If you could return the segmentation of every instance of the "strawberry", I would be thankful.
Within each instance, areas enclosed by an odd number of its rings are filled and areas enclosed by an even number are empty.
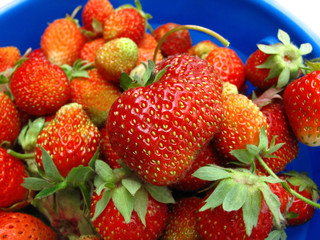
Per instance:
[[[95,188],[91,202],[91,213],[93,225],[103,239],[136,239],[155,240],[159,238],[166,225],[169,216],[168,203],[175,203],[170,192],[166,187],[159,187],[146,183],[138,178],[131,170],[124,166],[113,170],[104,162],[100,160],[96,160],[95,167],[97,174],[94,180]]]
[[[100,131],[101,137],[101,142],[100,147],[102,154],[105,158],[105,159],[108,164],[112,169],[119,168],[122,166],[119,163],[120,158],[119,157],[117,153],[112,149],[111,144],[109,139],[109,135],[106,127],[102,127]]]
[[[259,141],[259,136],[261,128],[264,127],[267,129],[267,122],[266,118],[260,110],[258,106],[254,103],[246,96],[242,94],[238,93],[239,94],[231,94],[227,96],[224,100],[223,105],[223,113],[222,124],[219,132],[214,136],[213,143],[220,155],[227,159],[234,159],[233,155],[229,152],[236,149],[243,149],[248,144],[258,145]]]
[[[27,200],[29,191],[25,188],[21,186],[23,179],[27,176],[27,172],[25,167],[23,163],[18,159],[8,154],[6,149],[0,147],[0,186],[1,190],[0,209],[9,208],[19,204]]]
[[[58,239],[57,234],[48,226],[44,222],[37,218],[31,215],[23,213],[17,212],[0,212],[0,239],[8,239],[23,240],[27,239],[56,240]]]
[[[177,55],[159,62],[156,67],[156,74],[159,70],[162,77],[157,76],[154,82],[145,87],[135,87],[125,91],[113,104],[108,115],[107,125],[110,141],[113,149],[126,164],[140,175],[145,181],[157,185],[169,185],[179,181],[194,160],[195,155],[201,147],[210,141],[219,128],[221,116],[221,101],[222,83],[212,74],[212,70],[205,60],[185,54],[186,55]],[[148,69],[145,73],[155,76]],[[171,67],[165,68],[168,64]],[[165,69],[165,74],[161,70]],[[149,68],[152,62],[150,60]]]
[[[273,183],[277,183],[281,181],[271,177],[260,176],[248,170],[241,168],[224,168],[214,165],[208,165],[197,170],[194,174],[194,176],[204,180],[214,181],[212,188],[208,191],[202,204],[201,205],[197,215],[198,223],[198,231],[202,239],[266,239],[273,227],[280,228],[284,220],[280,210],[280,202],[277,196],[273,193],[268,184]]]
[[[59,108],[69,101],[70,95],[70,88],[67,76],[60,67],[45,60],[38,58],[31,58],[22,63],[13,74],[10,83],[10,88],[14,97],[17,107],[30,115],[41,116],[55,113]]]
[[[268,158],[263,158],[263,159],[270,169],[275,173],[281,172],[285,169],[286,165],[298,157],[299,149],[299,145],[298,141],[293,132],[291,128],[284,110],[283,103],[283,99],[273,99],[270,103],[260,108],[261,111],[266,118],[268,126],[268,140],[270,143],[275,135],[275,144],[284,143],[284,144],[280,149],[272,154],[276,157]],[[264,101],[260,98],[264,98],[263,95],[253,100],[258,106]],[[257,168],[265,172],[264,168],[258,164]],[[264,94],[268,93],[266,91]]]
[[[203,59],[207,59],[206,58],[210,52],[214,49],[218,47],[216,44],[209,40],[204,40],[200,42],[199,42],[190,48],[188,50],[188,54],[195,56],[197,56]]]
[[[33,58],[39,58],[45,60],[46,60],[46,57],[42,48],[37,48],[39,49],[36,49],[30,52],[27,56],[28,59]]]
[[[19,134],[21,125],[20,118],[18,111],[15,105],[9,96],[4,93],[5,92],[0,92],[0,129],[1,127],[0,136],[0,145],[4,143],[5,142],[11,145],[13,144],[18,135]]]
[[[113,11],[114,10],[112,5],[109,0],[88,0],[84,6],[82,13],[82,18],[83,26],[86,30],[91,31],[97,34],[102,34],[104,20],[105,21]]]
[[[80,58],[89,62],[94,62],[95,60],[95,56],[97,51],[104,43],[104,39],[102,38],[98,38],[91,41],[85,43],[80,51]]]
[[[245,80],[244,65],[242,61],[235,51],[229,48],[223,47],[216,47],[210,52],[206,58],[206,59],[209,63],[213,65],[214,70],[216,71],[219,76],[221,80],[229,82],[237,86],[238,89],[240,90]]]
[[[148,60],[152,60],[157,46],[157,42],[155,38],[150,34],[149,33],[145,33],[144,36],[138,45],[138,56],[137,65],[143,62],[147,63]],[[162,54],[159,52],[157,52],[157,53],[156,61],[161,61],[163,58]]]
[[[57,65],[61,66],[64,64],[72,65],[79,57],[80,51],[86,41],[85,36],[81,33],[80,28],[77,24],[74,18],[76,14],[79,9],[77,7],[71,16],[67,15],[66,18],[57,19],[50,23],[42,35],[40,45],[44,52],[44,54],[49,61]]]
[[[178,54],[187,53],[188,49],[192,47],[192,42],[190,34],[188,30],[184,29],[185,30],[180,30],[169,35],[164,41],[161,46],[161,51],[162,55],[166,57],[171,55]],[[158,43],[162,37],[169,31],[181,25],[174,23],[167,23],[157,27],[152,33]]]
[[[297,79],[291,83],[285,88],[283,96],[283,102],[285,111],[289,121],[291,127],[294,133],[298,140],[305,144],[309,146],[320,146],[320,126],[318,109],[320,104],[318,100],[320,97],[320,71],[318,70],[307,74],[302,77]]]
[[[197,212],[202,201],[202,199],[195,197],[187,197],[181,199],[175,203],[172,207],[166,228],[163,235],[161,239],[164,240],[199,240],[200,237],[197,231],[197,224],[196,226],[197,218]]]
[[[143,37],[139,43],[138,46],[138,48],[142,48],[144,49],[148,48],[155,49],[157,45],[158,42],[157,41],[154,37],[154,36],[149,33],[146,32],[143,36]]]
[[[201,190],[211,184],[210,183],[209,181],[204,181],[200,179],[193,176],[192,174],[198,169],[203,166],[205,166],[209,164],[215,164],[219,165],[220,164],[220,160],[217,154],[213,149],[211,144],[207,144],[198,152],[196,157],[190,168],[186,173],[184,177],[178,182],[172,185],[170,185],[170,188],[177,190],[188,192]]]
[[[47,151],[51,156],[58,170],[63,177],[67,176],[71,169],[80,165],[86,166],[97,150],[100,142],[100,134],[96,126],[91,121],[80,105],[76,103],[71,103],[60,108],[56,114],[55,118],[41,131],[37,139],[35,153],[35,158],[39,166],[43,167],[42,158],[42,152],[41,147]]]
[[[307,173],[301,173],[294,171],[285,172],[281,174],[280,173],[280,177],[286,180],[290,187],[291,187],[301,195],[306,198],[312,200],[310,201],[317,202],[319,199],[319,190],[317,185],[313,181],[313,180],[308,177]],[[315,212],[315,207],[312,206],[299,198],[296,197],[289,193],[289,202],[286,209],[287,213],[285,216],[287,221],[287,226],[296,226],[301,225],[311,220]]]
[[[249,56],[245,64],[245,74],[246,78],[252,85],[263,89],[267,89],[273,86],[281,88],[287,85],[289,81],[294,79],[301,75],[301,71],[304,67],[303,60],[303,56],[311,52],[312,47],[309,43],[301,44],[300,49],[290,42],[290,38],[288,34],[279,28],[278,35],[279,42],[272,45],[257,44],[258,49]]]
[[[136,44],[129,38],[117,38],[108,42],[107,42],[101,47],[97,50],[95,58],[95,65],[100,73],[106,80],[118,83],[120,80],[120,76],[122,72],[129,73],[136,65],[138,58],[138,49]]]
[[[71,91],[71,101],[81,104],[83,108],[86,112],[94,124],[99,127],[104,125],[107,118],[108,112],[111,106],[115,100],[119,97],[121,93],[120,88],[116,86],[112,83],[104,80],[95,67],[94,69],[84,70],[84,72],[88,76],[80,77],[82,76],[72,78],[70,83]],[[81,71],[81,68],[85,68],[86,64],[82,67],[78,67],[78,71]],[[78,65],[74,66],[74,71],[77,71],[77,66]]]
[[[137,44],[141,41],[145,33],[146,27],[146,21],[137,9],[132,7],[126,8],[128,7],[121,8],[121,7],[114,10],[104,22],[103,27],[103,37],[105,41],[109,41],[118,38],[129,38]]]
[[[101,240],[101,238],[99,236],[95,235],[82,235],[81,237],[76,240]]]
[[[21,57],[21,56],[20,52],[18,48],[13,46],[8,46],[6,47],[0,47],[0,72],[2,72],[8,69],[9,68],[13,68],[15,64]]]

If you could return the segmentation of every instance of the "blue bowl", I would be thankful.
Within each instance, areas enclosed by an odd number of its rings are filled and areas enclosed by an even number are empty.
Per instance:
[[[150,22],[153,27],[168,22],[173,22],[181,24],[187,24],[200,25],[211,29],[219,33],[230,41],[230,47],[237,51],[243,61],[255,50],[257,43],[273,43],[277,39],[276,35],[279,28],[287,32],[291,37],[292,42],[298,46],[303,43],[308,42],[313,46],[313,52],[308,55],[308,59],[320,57],[320,39],[305,26],[287,13],[272,1],[242,0],[203,0],[199,1],[175,0],[163,0],[159,1],[141,0],[142,5],[145,12],[151,13],[153,17]],[[2,32],[0,39],[0,46],[7,46],[12,45],[18,47],[23,54],[30,47],[35,49],[40,47],[40,38],[48,24],[57,18],[63,17],[68,13],[72,13],[76,6],[85,4],[86,0],[15,0],[15,2],[0,9],[0,28]],[[294,169],[300,171],[307,171],[313,180],[320,186],[320,166],[318,162],[320,157],[320,147],[308,147],[301,144],[299,157],[288,165],[287,169]],[[288,240],[300,240],[319,239],[320,229],[317,225],[320,221],[320,211],[316,210],[314,218],[304,226],[287,228]],[[207,39],[215,40],[209,36],[197,32],[191,31],[192,38],[194,43]],[[110,0],[115,7],[125,3],[135,4],[133,0]],[[77,17],[81,19],[80,12]]]

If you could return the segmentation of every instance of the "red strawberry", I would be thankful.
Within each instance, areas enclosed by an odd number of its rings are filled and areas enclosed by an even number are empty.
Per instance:
[[[46,59],[43,49],[39,48],[37,49],[36,49],[30,52],[27,56],[28,59],[33,58],[39,58],[45,60],[46,60]]]
[[[0,91],[0,130],[1,128],[0,135],[0,145],[4,142],[6,142],[12,145],[17,137],[20,131],[20,126],[21,126],[19,113],[15,105],[8,95],[7,95],[3,92]]]
[[[191,47],[188,51],[189,54],[195,56],[197,56],[203,59],[207,59],[206,58],[210,52],[214,49],[218,47],[216,44],[209,40],[204,40],[200,42]]]
[[[118,8],[111,13],[104,23],[103,30],[103,37],[105,41],[109,41],[118,38],[129,38],[137,44],[141,41],[145,33],[146,26],[146,22],[144,18],[137,9],[133,8]]]
[[[222,84],[212,73],[211,67],[202,59],[187,55],[178,55],[159,62],[156,67],[156,72],[169,65],[164,75],[157,81],[145,87],[132,88],[124,92],[111,107],[108,117],[107,126],[112,147],[123,161],[146,181],[156,185],[167,185],[178,182],[191,165],[198,150],[204,145],[210,141],[219,128],[221,116],[221,100]]]
[[[0,186],[1,190],[0,209],[14,207],[14,205],[21,203],[27,200],[28,195],[29,191],[25,188],[20,185],[24,182],[23,178],[27,176],[27,172],[25,167],[23,163],[18,159],[8,154],[6,149],[0,147]]]
[[[157,41],[156,40],[151,34],[147,33],[145,33],[144,36],[138,45],[138,56],[137,65],[144,61],[146,64],[148,60],[152,60],[154,55],[155,50],[157,45]],[[158,62],[162,60],[163,58],[162,54],[159,52],[157,52],[156,62]]]
[[[184,29],[185,30],[180,30],[169,35],[164,41],[161,46],[161,53],[166,57],[171,55],[178,54],[187,53],[188,49],[192,47],[192,42],[190,34],[188,30]],[[166,33],[172,29],[173,29],[180,26],[179,24],[173,23],[167,23],[157,27],[152,33],[152,34],[158,42]]]
[[[129,38],[117,38],[106,43],[101,47],[97,50],[95,58],[95,65],[100,73],[107,81],[111,81],[117,83],[120,81],[120,77],[123,72],[129,73],[136,65],[138,57],[138,49],[136,44]]]
[[[56,240],[58,239],[57,235],[52,229],[39,219],[31,215],[23,213],[15,212],[0,212],[0,239],[8,239],[23,240],[27,239]]]
[[[72,79],[70,83],[71,91],[71,101],[81,104],[93,123],[97,126],[101,126],[105,124],[108,114],[110,108],[113,103],[121,94],[120,88],[114,85],[113,83],[105,81],[96,69],[88,70],[88,77],[77,77]]]
[[[62,106],[69,101],[70,95],[70,89],[68,79],[65,73],[60,67],[45,60],[37,58],[33,58],[27,60],[20,66],[15,71],[12,76],[10,84],[10,88],[14,97],[17,107],[23,111],[31,115],[40,116],[46,115],[54,113]]]
[[[277,88],[281,88],[287,85],[289,81],[295,79],[301,74],[301,70],[304,66],[302,56],[311,52],[312,48],[310,44],[302,44],[299,49],[291,43],[289,35],[285,32],[279,29],[278,36],[280,42],[270,45],[258,44],[258,49],[250,55],[245,64],[245,73],[246,79],[252,83],[255,86],[259,88],[267,89],[273,86],[277,86]]]
[[[109,138],[108,132],[105,126],[100,130],[101,136],[101,141],[100,148],[102,153],[105,158],[105,159],[108,164],[112,169],[119,168],[122,166],[119,163],[120,158],[119,157],[117,153],[112,149],[111,144]]]
[[[319,114],[318,110],[320,107],[320,102],[318,101],[320,97],[320,71],[318,70],[307,74],[301,78],[297,79],[291,83],[285,88],[283,96],[283,102],[285,111],[292,129],[298,139],[304,144],[311,146],[320,146],[320,127]]]
[[[219,76],[221,80],[229,82],[237,86],[238,89],[242,89],[241,88],[245,80],[244,65],[242,61],[235,51],[229,48],[223,47],[216,47],[210,52],[206,58],[206,59],[209,63],[213,65],[214,70],[216,71]]]
[[[89,62],[94,62],[95,60],[95,56],[97,51],[104,43],[104,39],[102,38],[98,38],[86,43],[85,43],[80,51],[80,58]]]
[[[149,33],[146,32],[143,36],[143,37],[139,43],[138,46],[138,48],[144,48],[144,49],[148,48],[155,49],[157,45],[157,41],[154,37],[154,36]]]
[[[313,181],[313,180],[308,177],[306,173],[299,173],[295,171],[290,171],[280,175],[280,177],[286,180],[290,187],[304,197],[311,200],[311,201],[316,202],[319,200],[319,190],[317,186]],[[314,207],[302,200],[296,197],[289,193],[289,202],[287,206],[287,214],[285,215],[287,222],[287,226],[296,226],[301,225],[311,220],[315,212],[315,207]]]
[[[219,165],[221,163],[217,154],[214,150],[211,144],[207,144],[200,150],[199,151],[196,156],[195,159],[190,168],[186,173],[186,174],[179,182],[169,186],[173,189],[175,190],[186,191],[188,192],[200,190],[204,188],[209,185],[210,185],[211,182],[202,180],[193,176],[192,174],[198,169],[209,164],[215,164]]]
[[[105,21],[113,11],[113,7],[109,0],[88,0],[84,6],[82,13],[82,20],[84,28],[95,33],[102,34],[104,20]]]
[[[220,154],[227,159],[235,159],[230,152],[237,149],[244,149],[247,144],[259,145],[259,136],[261,128],[264,127],[267,129],[267,124],[266,117],[262,113],[256,104],[251,101],[248,97],[242,94],[232,94],[227,96],[224,100],[223,105],[223,113],[222,124],[220,130],[214,137],[214,145]]]
[[[15,64],[21,57],[21,56],[20,52],[18,48],[13,46],[9,46],[7,47],[0,47],[0,72],[2,72],[8,69],[9,68],[13,68]]]
[[[195,197],[186,197],[188,198],[183,198],[177,202],[173,205],[167,225],[163,235],[161,239],[164,240],[199,240],[200,238],[199,234],[198,234],[196,222],[197,222],[197,213],[199,209],[202,199]]]
[[[40,146],[44,148],[51,156],[58,170],[63,177],[67,176],[71,169],[80,165],[86,166],[97,150],[100,142],[100,134],[96,126],[91,121],[80,105],[76,103],[71,103],[60,108],[55,117],[40,133],[37,139],[35,154],[35,158],[39,166],[42,166],[42,154]]]
[[[72,15],[62,19],[57,19],[51,23],[49,25],[45,30],[41,38],[40,45],[44,52],[44,54],[49,61],[57,65],[61,66],[64,64],[72,65],[79,57],[80,51],[86,41],[85,36],[81,33],[80,28],[76,23],[74,17],[78,10],[77,8]]]

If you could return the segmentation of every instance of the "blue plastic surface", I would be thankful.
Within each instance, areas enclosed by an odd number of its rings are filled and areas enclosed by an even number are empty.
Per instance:
[[[313,51],[307,58],[320,57],[320,41],[318,37],[296,20],[284,13],[284,11],[272,1],[250,0],[202,0],[194,1],[188,0],[141,0],[142,5],[145,12],[151,13],[153,17],[149,22],[154,26],[168,22],[173,22],[181,24],[192,24],[207,27],[219,33],[230,41],[230,47],[237,50],[243,61],[256,49],[257,42],[271,43],[276,37],[279,28],[289,33],[293,42],[297,45],[308,42],[313,46]],[[13,3],[0,10],[0,27],[1,31],[0,46],[17,46],[23,54],[30,47],[34,49],[39,47],[41,36],[48,23],[55,19],[64,17],[67,13],[71,14],[76,6],[85,4],[86,0],[17,0]],[[301,150],[298,158],[288,165],[288,169],[294,169],[300,171],[307,171],[319,186],[320,184],[320,147],[309,148],[301,144]],[[287,228],[288,240],[301,240],[320,239],[320,210],[316,210],[313,220],[301,227]],[[212,40],[210,36],[191,31],[194,43],[208,38]],[[134,3],[134,0],[109,0],[116,7],[124,3]],[[81,19],[80,13],[76,16]]]

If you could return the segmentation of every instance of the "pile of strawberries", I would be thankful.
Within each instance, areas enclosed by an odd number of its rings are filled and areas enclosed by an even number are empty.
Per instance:
[[[107,0],[89,0],[81,10],[82,26],[75,17],[81,11],[78,6],[72,14],[49,23],[41,37],[39,49],[31,49],[22,55],[16,46],[0,46],[0,53],[0,239],[160,239],[164,240],[175,239],[286,239],[286,227],[301,225],[309,221],[320,204],[318,187],[304,172],[286,171],[286,165],[297,158],[300,144],[312,147],[320,147],[320,63],[303,58],[313,50],[308,42],[298,47],[292,44],[287,33],[280,29],[278,33],[279,42],[273,45],[258,44],[244,64],[235,51],[228,47],[228,41],[214,31],[197,26],[166,23],[154,29],[147,23],[151,15],[144,12],[138,0],[136,6],[124,5],[116,8]],[[205,32],[221,41],[221,46],[208,39],[193,45],[190,34],[191,29]],[[248,83],[255,87],[253,92],[247,92]]]

